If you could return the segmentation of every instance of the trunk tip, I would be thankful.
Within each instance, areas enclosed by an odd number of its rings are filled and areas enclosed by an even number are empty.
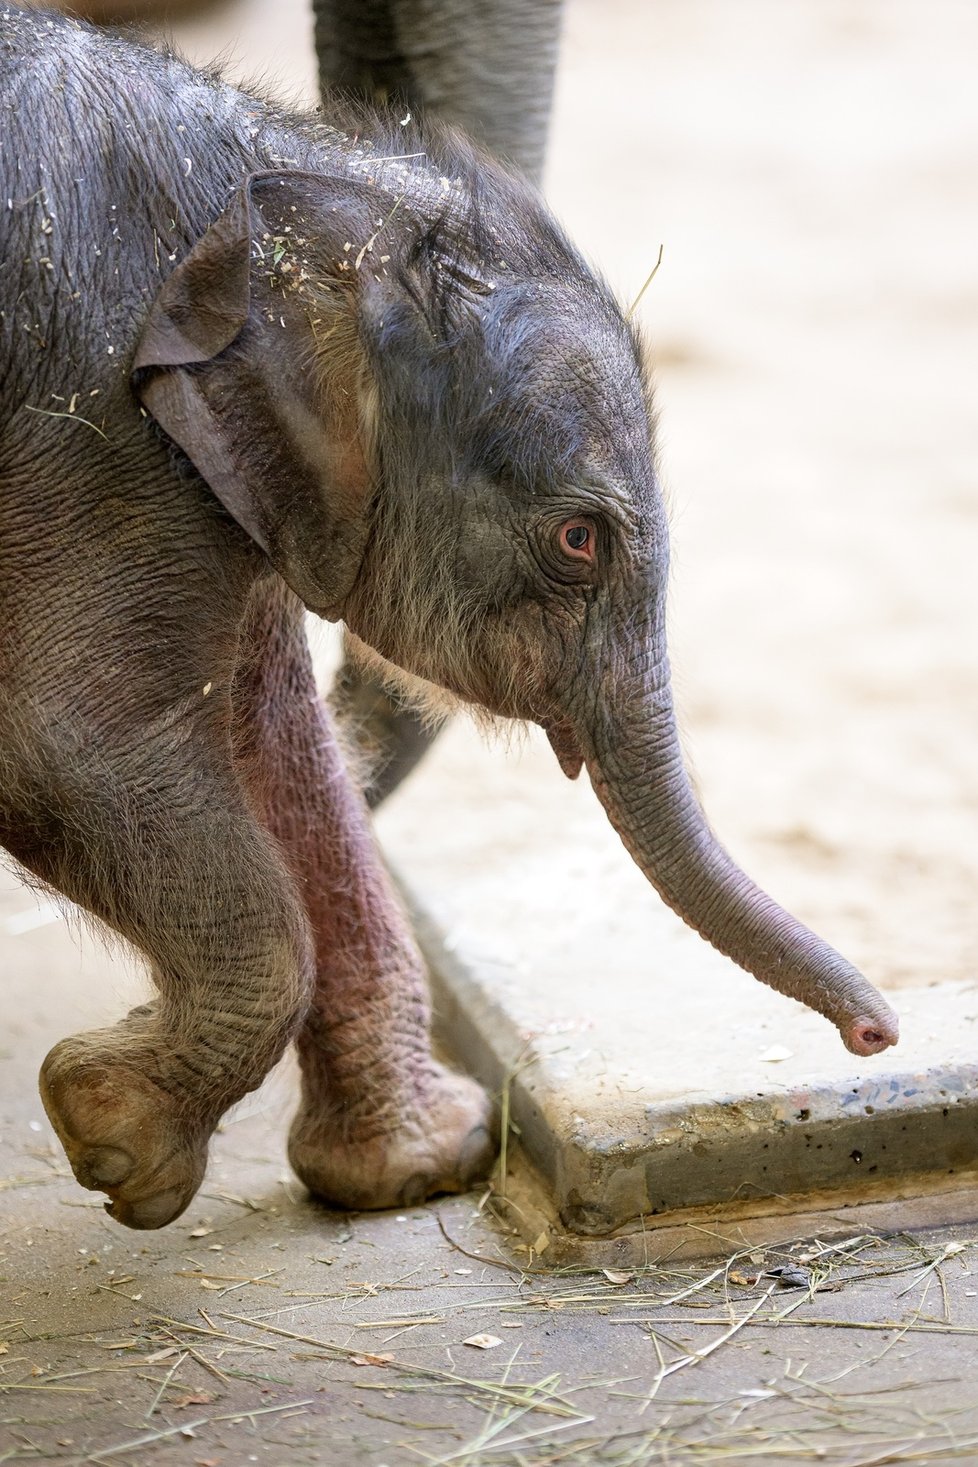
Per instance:
[[[874,1019],[863,1015],[850,1022],[841,1032],[845,1045],[851,1052],[861,1056],[867,1056],[879,1053],[896,1044],[899,1038],[899,1026],[897,1018],[891,1011]]]

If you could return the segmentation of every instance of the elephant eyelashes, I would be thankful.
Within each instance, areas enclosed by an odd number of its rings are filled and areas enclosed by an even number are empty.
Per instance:
[[[594,536],[590,526],[579,521],[570,521],[561,527],[559,534],[560,548],[565,554],[574,559],[590,562],[594,557]]]

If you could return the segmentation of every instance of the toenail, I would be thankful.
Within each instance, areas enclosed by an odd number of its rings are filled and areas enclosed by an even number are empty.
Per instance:
[[[131,1204],[121,1200],[108,1205],[107,1209],[116,1221],[136,1230],[150,1230],[163,1227],[181,1213],[190,1199],[183,1188],[176,1187]]]
[[[416,1206],[424,1202],[429,1194],[430,1178],[424,1174],[420,1173],[413,1175],[406,1183],[402,1189],[398,1205],[408,1207]]]
[[[75,1168],[76,1176],[81,1185],[93,1190],[99,1190],[119,1185],[129,1176],[133,1167],[132,1158],[122,1149],[109,1146],[90,1149]]]
[[[466,1183],[475,1179],[480,1172],[487,1172],[493,1155],[492,1139],[487,1127],[480,1125],[472,1129],[462,1144],[458,1159],[458,1173],[460,1180]]]

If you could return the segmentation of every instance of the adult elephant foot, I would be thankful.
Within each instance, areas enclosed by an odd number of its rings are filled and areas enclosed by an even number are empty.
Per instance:
[[[80,1186],[108,1194],[106,1209],[115,1220],[136,1230],[164,1227],[184,1211],[199,1188],[205,1172],[209,1137],[213,1127],[187,1106],[178,1089],[170,1087],[141,1044],[127,1046],[118,1029],[89,1032],[63,1040],[50,1051],[40,1071],[41,1099]]]
[[[433,1062],[423,1078],[415,1079],[412,1098],[398,1114],[352,1116],[325,1101],[308,1071],[304,1078],[302,1102],[289,1136],[289,1159],[294,1170],[313,1195],[327,1202],[356,1210],[418,1205],[435,1194],[463,1192],[489,1174],[495,1155],[492,1109],[487,1095],[475,1081],[449,1071]]]

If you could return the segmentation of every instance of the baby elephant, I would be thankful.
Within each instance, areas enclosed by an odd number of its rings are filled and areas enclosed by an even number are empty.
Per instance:
[[[159,996],[114,1027],[61,1041],[42,1066],[42,1098],[81,1185],[109,1193],[111,1215],[133,1228],[161,1227],[185,1209],[203,1178],[209,1138],[223,1112],[260,1083],[291,1040],[298,1046],[303,1091],[289,1146],[293,1166],[314,1194],[355,1208],[406,1205],[484,1174],[491,1159],[491,1109],[481,1089],[432,1059],[424,973],[316,691],[302,628],[303,608],[346,624],[366,655],[497,714],[540,723],[568,777],[583,767],[631,853],[668,903],[715,945],[761,979],[829,1016],[853,1053],[872,1054],[897,1040],[893,1013],[852,967],[749,883],[711,834],[684,773],[673,720],[664,637],[667,537],[638,348],[613,299],[570,246],[532,189],[449,134],[419,140],[394,117],[292,117],[169,58],[59,18],[10,6],[0,11],[0,98],[2,102],[0,468],[0,841],[28,871],[106,923],[148,958]]]

